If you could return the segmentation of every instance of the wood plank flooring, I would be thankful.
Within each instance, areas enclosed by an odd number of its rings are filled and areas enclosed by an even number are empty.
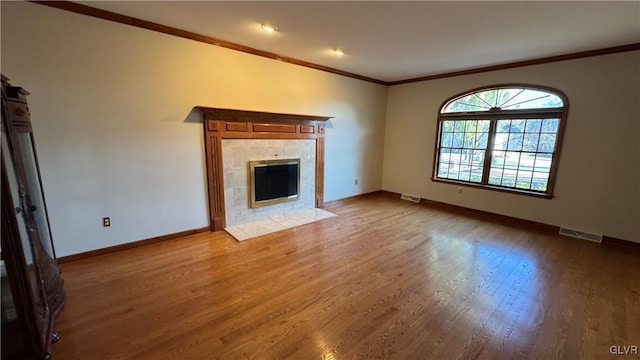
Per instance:
[[[440,209],[400,201],[382,192],[326,204],[326,209],[339,216],[239,243],[224,232],[206,233],[64,264],[62,268],[68,300],[56,323],[62,339],[52,347],[54,359],[470,359],[638,359],[638,354],[610,355],[611,346],[640,346],[640,255],[614,248]]]

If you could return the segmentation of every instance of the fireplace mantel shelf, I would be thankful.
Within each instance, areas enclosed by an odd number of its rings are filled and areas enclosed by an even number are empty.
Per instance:
[[[214,120],[220,120],[240,122],[255,122],[278,123],[287,123],[308,124],[314,122],[325,122],[334,117],[307,115],[263,112],[257,111],[241,110],[218,108],[199,106],[194,107],[201,111],[204,115],[205,120],[209,119]]]
[[[210,224],[212,231],[224,230],[226,223],[226,213],[224,197],[224,185],[222,151],[222,139],[304,139],[315,140],[316,145],[315,174],[315,204],[317,208],[322,208],[324,204],[324,148],[325,122],[333,117],[308,115],[290,114],[216,108],[196,106],[203,114],[203,120],[205,140],[205,149],[208,185]]]

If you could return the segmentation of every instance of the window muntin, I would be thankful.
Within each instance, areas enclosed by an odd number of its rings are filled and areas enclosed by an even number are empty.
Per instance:
[[[472,112],[494,110],[520,110],[527,109],[560,108],[564,107],[564,103],[561,98],[557,95],[544,90],[520,87],[509,87],[501,88],[497,88],[485,89],[465,94],[450,101],[442,107],[441,113]]]
[[[439,151],[439,158],[438,177],[456,180],[469,181],[477,183],[481,182],[484,169],[484,159],[488,142],[489,128],[489,120],[447,120],[442,122],[441,133],[441,143]]]
[[[499,86],[472,91],[453,98],[442,106],[439,118],[434,173],[434,180],[458,182],[510,191],[547,196],[551,195],[559,149],[559,143],[566,113],[566,97],[555,90],[522,86]]]

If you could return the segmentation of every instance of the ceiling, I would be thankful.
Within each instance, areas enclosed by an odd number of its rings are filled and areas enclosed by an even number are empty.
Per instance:
[[[636,43],[640,43],[640,1],[535,2],[521,1],[473,2],[397,1],[225,1],[78,1],[85,5],[177,28],[299,60],[388,82],[572,53]],[[276,24],[279,31],[269,34],[260,29],[261,23]],[[344,49],[345,56],[338,56],[332,52],[334,48]]]

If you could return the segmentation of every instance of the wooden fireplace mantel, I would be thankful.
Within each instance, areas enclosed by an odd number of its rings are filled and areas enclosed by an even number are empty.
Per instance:
[[[324,144],[325,122],[333,117],[306,115],[274,113],[216,108],[198,106],[194,107],[203,113],[203,118],[205,142],[205,150],[208,185],[209,211],[211,231],[224,230],[225,224],[224,182],[222,158],[222,139],[312,139],[316,141],[315,203],[318,208],[323,207],[324,189]]]

